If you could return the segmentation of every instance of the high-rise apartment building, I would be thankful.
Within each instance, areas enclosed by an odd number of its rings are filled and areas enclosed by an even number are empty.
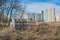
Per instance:
[[[60,12],[57,16],[56,21],[60,21]]]
[[[45,22],[55,22],[55,8],[51,8],[53,9],[49,9],[45,10]]]
[[[41,14],[39,13],[35,13],[35,20],[37,21],[41,21]]]
[[[41,11],[41,21],[44,22],[44,11]]]
[[[43,23],[44,19],[44,11],[39,12],[41,13],[35,13],[35,20],[40,21],[42,21]]]
[[[35,20],[35,14],[33,13],[28,13],[28,19],[31,20]]]

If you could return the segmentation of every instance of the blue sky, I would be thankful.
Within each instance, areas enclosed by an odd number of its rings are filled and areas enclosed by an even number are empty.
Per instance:
[[[46,3],[44,2],[49,3],[53,3],[57,5],[60,5],[60,0],[21,0],[27,3],[38,2],[39,2]]]
[[[46,9],[55,8],[56,9],[56,13],[60,13],[60,0],[18,0],[21,1],[22,4],[26,4],[26,12],[30,13],[30,12],[34,13],[38,13],[42,10],[45,11]]]

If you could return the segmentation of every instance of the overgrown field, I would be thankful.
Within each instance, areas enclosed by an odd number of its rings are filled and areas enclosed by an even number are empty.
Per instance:
[[[28,29],[22,30],[16,30],[15,28],[11,28],[7,27],[2,29],[1,31],[0,29],[0,40],[60,40],[60,26],[41,26],[37,25],[39,26],[30,26],[26,28]]]

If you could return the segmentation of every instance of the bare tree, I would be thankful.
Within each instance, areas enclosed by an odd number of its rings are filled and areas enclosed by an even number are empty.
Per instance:
[[[15,8],[17,12],[20,11],[18,12],[24,13],[26,8],[26,5],[20,5],[22,4],[18,5],[18,1],[16,0],[13,1],[11,0],[10,7],[10,20],[13,14],[12,13]]]
[[[1,6],[6,3],[7,0],[0,0],[0,6]]]
[[[8,21],[9,19],[9,24],[12,20],[11,21],[12,17],[12,14],[14,17],[14,15],[17,16],[14,14],[13,13],[14,8],[15,9],[17,13],[18,12],[24,13],[26,8],[26,5],[20,5],[22,4],[18,5],[18,0],[0,0],[0,7],[1,9],[0,10],[2,10],[2,14],[5,14],[4,11],[8,11],[6,12],[7,18]],[[10,18],[7,17],[10,15]],[[7,7],[7,5],[8,5],[8,6]]]

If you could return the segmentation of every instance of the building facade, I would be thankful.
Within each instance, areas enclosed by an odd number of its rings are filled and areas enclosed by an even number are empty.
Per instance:
[[[33,13],[28,13],[28,19],[31,20],[35,20],[35,14]]]
[[[45,10],[45,22],[55,22],[55,8],[51,8],[53,9],[49,9]]]
[[[44,22],[44,11],[41,11],[41,21]]]
[[[57,16],[56,21],[60,21],[60,12]]]
[[[41,21],[41,14],[39,13],[35,13],[35,20],[37,21]]]

